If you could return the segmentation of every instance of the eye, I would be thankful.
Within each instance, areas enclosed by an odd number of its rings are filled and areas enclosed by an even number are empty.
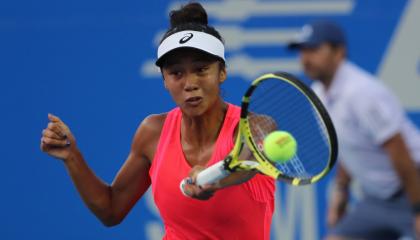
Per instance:
[[[202,74],[206,73],[209,69],[209,66],[200,66],[197,68],[197,72],[201,74]]]
[[[177,69],[173,69],[169,71],[169,75],[174,77],[178,78],[182,76],[182,71],[181,71]]]

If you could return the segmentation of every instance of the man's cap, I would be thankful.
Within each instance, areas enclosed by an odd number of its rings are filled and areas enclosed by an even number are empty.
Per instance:
[[[221,40],[210,34],[203,32],[186,30],[184,31],[178,32],[171,35],[162,41],[158,48],[157,55],[157,59],[155,63],[157,66],[161,67],[164,59],[169,53],[177,49],[184,48],[191,48],[202,51],[208,54],[219,58],[225,62],[225,50],[224,45]]]
[[[317,21],[312,23],[304,25],[301,30],[296,39],[292,41],[287,45],[289,49],[314,48],[319,46],[324,43],[329,43],[341,45],[346,45],[346,40],[345,35],[342,29],[338,25],[333,22],[327,21]]]

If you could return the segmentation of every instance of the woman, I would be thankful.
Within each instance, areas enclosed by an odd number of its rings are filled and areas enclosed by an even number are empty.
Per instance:
[[[189,175],[194,180],[197,173],[202,169],[224,158],[232,150],[241,108],[225,102],[220,96],[220,86],[226,79],[226,72],[223,41],[218,32],[207,24],[207,14],[199,3],[191,3],[178,10],[170,12],[171,26],[160,43],[156,65],[160,67],[163,77],[164,87],[168,90],[178,107],[167,113],[151,115],[142,122],[135,134],[129,156],[110,186],[97,177],[87,165],[76,145],[75,139],[67,126],[57,116],[49,115],[50,122],[44,131],[41,141],[41,149],[53,157],[62,159],[80,195],[89,208],[105,225],[110,226],[120,223],[145,191],[151,186],[155,202],[159,210],[165,225],[165,239],[269,239],[271,220],[274,207],[274,181],[267,177],[250,172],[235,173],[216,183],[200,188],[192,184],[185,187],[189,197],[184,196],[179,189],[180,180]]]

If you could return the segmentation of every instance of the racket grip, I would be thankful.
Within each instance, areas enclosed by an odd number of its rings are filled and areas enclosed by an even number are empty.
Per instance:
[[[230,171],[226,170],[224,166],[224,161],[221,161],[213,165],[198,173],[196,180],[196,184],[197,186],[201,186],[214,183],[230,174]]]
[[[195,184],[198,186],[202,186],[207,184],[211,184],[229,175],[230,173],[229,171],[225,169],[224,165],[224,161],[221,161],[213,165],[198,173]],[[180,189],[183,194],[188,197],[191,197],[185,192],[184,187],[187,184],[192,184],[192,179],[188,177],[188,178],[183,179],[180,183]]]

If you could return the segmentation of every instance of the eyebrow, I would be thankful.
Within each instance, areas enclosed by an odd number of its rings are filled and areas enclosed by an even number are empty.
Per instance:
[[[200,57],[197,57],[192,59],[192,64],[207,64],[205,65],[211,64],[217,61],[218,60],[213,60],[208,58],[204,59]],[[171,59],[173,60],[169,60],[165,61],[163,65],[162,66],[163,68],[167,68],[182,64],[180,62],[175,60],[176,58]]]

